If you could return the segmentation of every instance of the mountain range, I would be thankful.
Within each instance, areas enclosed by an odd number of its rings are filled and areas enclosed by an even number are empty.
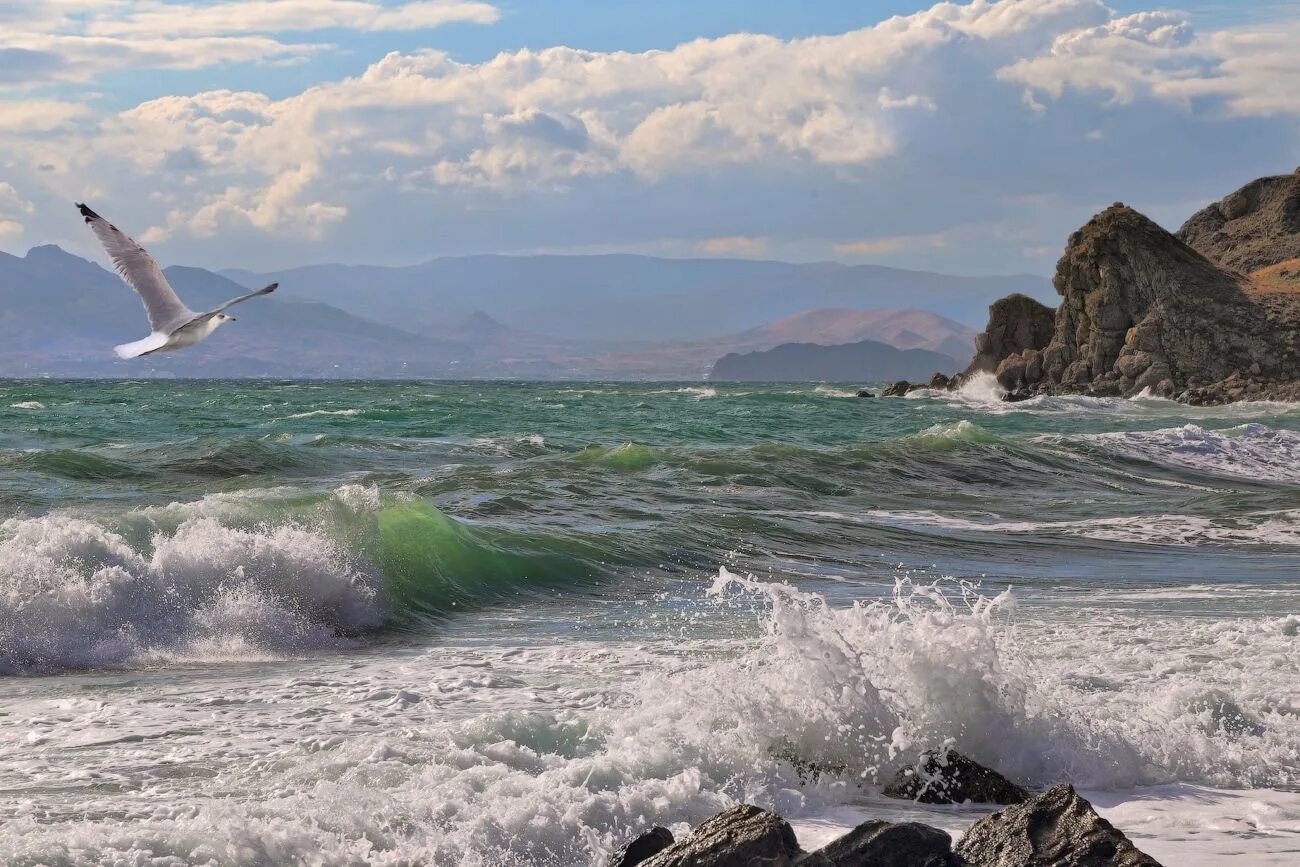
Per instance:
[[[904,349],[924,349],[962,360],[970,355],[974,331],[962,322],[919,307],[983,308],[998,293],[1016,287],[1043,297],[1051,291],[1045,278],[965,278],[888,269],[721,260],[664,260],[638,256],[522,257],[487,256],[437,260],[411,269],[320,265],[271,275],[170,266],[164,272],[185,301],[199,311],[275,280],[282,284],[277,294],[251,303],[215,339],[180,353],[122,362],[111,354],[113,344],[144,336],[147,328],[141,307],[114,272],[48,244],[19,257],[0,252],[0,376],[182,376],[701,379],[725,353],[764,350],[788,342],[849,343],[871,338]],[[863,310],[905,300],[907,306]]]

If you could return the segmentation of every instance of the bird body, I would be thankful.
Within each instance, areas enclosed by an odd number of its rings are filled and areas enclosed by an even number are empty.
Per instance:
[[[152,331],[147,338],[115,346],[115,352],[121,358],[128,359],[145,355],[182,349],[202,342],[220,326],[236,320],[222,312],[233,305],[257,296],[269,294],[279,286],[275,283],[257,291],[236,297],[209,311],[197,314],[180,300],[152,256],[142,247],[84,204],[77,204],[78,209],[109,255],[121,278],[137,292],[143,302]]]

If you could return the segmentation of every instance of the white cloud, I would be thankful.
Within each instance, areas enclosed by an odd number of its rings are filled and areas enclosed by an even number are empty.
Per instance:
[[[22,197],[8,181],[0,181],[0,239],[12,240],[24,235],[23,219],[34,211],[34,205]]]
[[[46,81],[85,81],[117,69],[198,69],[233,62],[291,66],[333,45],[282,39],[282,34],[334,30],[367,31],[426,30],[457,22],[490,24],[499,19],[499,11],[489,3],[472,0],[419,0],[391,6],[372,0],[231,0],[193,4],[147,0],[34,0],[5,15],[0,33],[0,85],[26,85]]]
[[[747,236],[721,236],[704,240],[697,245],[697,249],[701,252],[711,256],[744,257],[753,257],[765,255],[769,248],[769,242],[767,238]]]
[[[129,203],[157,242],[230,236],[374,241],[385,218],[399,235],[415,222],[445,219],[457,233],[481,219],[493,229],[463,243],[528,248],[605,242],[616,227],[628,246],[679,236],[687,251],[749,256],[811,238],[845,258],[940,253],[954,226],[996,221],[1003,195],[1031,192],[1125,141],[1124,110],[1141,111],[1145,129],[1194,113],[1224,124],[1239,116],[1300,118],[1300,23],[1198,35],[1178,12],[1115,15],[1099,0],[947,3],[844,34],[785,40],[751,33],[696,40],[666,51],[600,52],[560,47],[509,52],[480,63],[462,63],[436,50],[388,54],[354,77],[323,82],[289,97],[225,90],[162,97],[107,116],[48,104],[46,117],[61,117],[56,137],[0,116],[0,139],[12,167],[24,168],[63,200],[97,184]],[[497,11],[486,3],[443,2],[384,5],[368,0],[292,0],[211,4],[176,25],[182,39],[155,36],[178,11],[173,3],[45,4],[53,24],[27,49],[56,51],[69,77],[104,64],[205,64],[229,59],[284,60],[319,47],[282,41],[288,16],[299,33],[337,25],[365,29],[433,26],[451,20],[490,21]],[[992,238],[1014,255],[1053,239],[1037,233],[1030,239]],[[1058,123],[1052,104],[1068,98],[1071,123]],[[1135,166],[1131,175],[1107,174],[1105,184],[1150,176]]]
[[[62,128],[75,121],[88,117],[92,113],[84,104],[53,100],[9,100],[0,102],[0,134],[32,134],[45,133]]]

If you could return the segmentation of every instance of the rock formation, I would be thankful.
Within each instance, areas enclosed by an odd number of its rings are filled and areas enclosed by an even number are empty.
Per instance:
[[[640,863],[641,867],[746,867],[751,864],[769,867],[789,867],[802,854],[793,831],[787,822],[779,816],[752,805],[742,804],[717,814],[699,825],[689,837],[675,843]]]
[[[1002,359],[1030,350],[1038,350],[1047,346],[1053,336],[1055,324],[1055,310],[1028,296],[1018,293],[1013,293],[990,304],[988,326],[976,338],[976,355],[965,373],[969,374],[982,372],[993,373]]]
[[[868,821],[814,853],[814,858],[819,857],[835,867],[958,867],[962,863],[951,851],[951,839],[946,832],[916,822],[894,823],[882,821]]]
[[[1248,398],[1300,399],[1300,293],[1276,282],[1289,279],[1290,258],[1300,249],[1300,176],[1259,180],[1194,217],[1179,233],[1223,261],[1215,262],[1134,210],[1118,203],[1100,213],[1072,235],[1052,281],[1063,301],[1052,316],[1051,337],[1044,342],[1047,308],[1023,296],[1009,296],[992,305],[989,327],[977,340],[978,352],[967,372],[994,371],[1001,386],[1014,396],[1069,392],[1130,396],[1144,391],[1194,403],[1215,403]],[[1266,284],[1227,265],[1264,263],[1272,282]]]
[[[1016,804],[1026,802],[1030,796],[1028,791],[1012,782],[997,772],[978,763],[955,750],[929,750],[922,755],[915,765],[900,769],[893,779],[884,787],[883,792],[886,796],[937,804],[973,802],[977,803]]]
[[[1258,179],[1196,213],[1176,233],[1180,239],[1219,265],[1247,274],[1291,260],[1300,260],[1300,168],[1291,174]]]
[[[962,837],[955,850],[968,867],[1159,867],[1158,862],[1138,850],[1126,836],[1097,814],[1089,802],[1077,795],[1070,785],[1057,785],[1024,804],[1013,806],[979,820]]]

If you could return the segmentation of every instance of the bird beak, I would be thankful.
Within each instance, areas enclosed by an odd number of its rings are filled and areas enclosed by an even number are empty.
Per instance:
[[[229,321],[236,321],[236,319],[237,318],[228,316],[227,319]]]

